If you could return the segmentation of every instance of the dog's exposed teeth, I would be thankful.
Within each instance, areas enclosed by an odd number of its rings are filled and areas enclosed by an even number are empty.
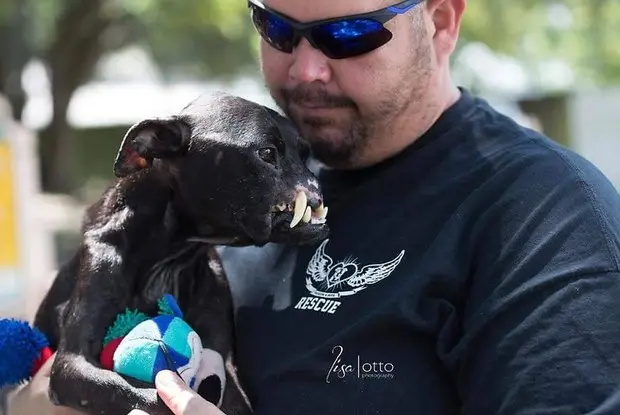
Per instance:
[[[307,197],[305,192],[301,191],[297,193],[294,206],[294,215],[292,220],[290,224],[290,228],[294,228],[302,219],[306,211],[307,205]]]
[[[326,207],[323,207],[323,210],[319,218],[320,219],[324,221],[326,221],[325,220],[327,216],[328,211],[328,207],[324,206]]]
[[[312,215],[312,210],[310,206],[307,206],[304,214],[302,218],[302,221],[305,223],[309,223],[311,219]]]
[[[272,212],[293,212],[293,217],[289,225],[292,229],[301,223],[316,225],[325,224],[328,208],[321,203],[321,205],[313,209],[309,204],[309,199],[305,192],[299,190],[292,205],[283,203],[277,205],[272,208]]]
[[[322,202],[321,205],[314,211],[316,218],[321,219],[325,219],[325,218],[327,214],[327,207],[324,206]]]
[[[310,224],[317,225],[326,223],[326,218],[328,210],[328,208],[322,205],[314,211],[310,220]]]

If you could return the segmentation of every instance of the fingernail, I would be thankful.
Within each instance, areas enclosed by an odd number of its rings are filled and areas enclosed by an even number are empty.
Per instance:
[[[156,385],[158,384],[162,386],[180,386],[182,382],[178,375],[171,371],[167,370],[164,370],[157,373],[155,381]]]

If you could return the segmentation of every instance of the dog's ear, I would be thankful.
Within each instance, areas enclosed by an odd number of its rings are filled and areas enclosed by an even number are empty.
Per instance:
[[[123,139],[114,164],[114,174],[118,177],[123,177],[152,165],[153,160],[167,158],[182,155],[185,151],[191,135],[191,129],[187,123],[176,117],[143,120],[130,127]]]

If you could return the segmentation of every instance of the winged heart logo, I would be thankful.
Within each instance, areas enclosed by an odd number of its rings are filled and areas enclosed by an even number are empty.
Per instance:
[[[350,258],[337,262],[324,252],[329,239],[322,242],[309,262],[307,269],[306,286],[310,293],[316,296],[326,298],[338,298],[352,295],[388,277],[400,263],[404,255],[404,249],[393,259],[384,263],[371,264],[362,266],[355,259]]]

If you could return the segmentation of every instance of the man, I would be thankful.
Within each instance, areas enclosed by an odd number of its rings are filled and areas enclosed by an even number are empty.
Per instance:
[[[222,249],[237,306],[238,356],[242,379],[258,414],[502,414],[620,414],[620,196],[604,176],[588,162],[537,133],[520,127],[452,83],[448,61],[457,41],[466,0],[428,0],[422,3],[373,0],[268,0],[267,6],[251,5],[253,20],[262,36],[261,65],[266,84],[279,106],[294,120],[324,166],[320,172],[332,232],[328,240],[314,246],[297,248],[271,245],[262,248]],[[161,372],[156,383],[161,395],[177,415],[222,414],[178,383],[170,372]],[[306,23],[382,9],[382,24],[361,17],[347,22],[335,20],[302,33],[310,37],[296,37],[290,18]]]

